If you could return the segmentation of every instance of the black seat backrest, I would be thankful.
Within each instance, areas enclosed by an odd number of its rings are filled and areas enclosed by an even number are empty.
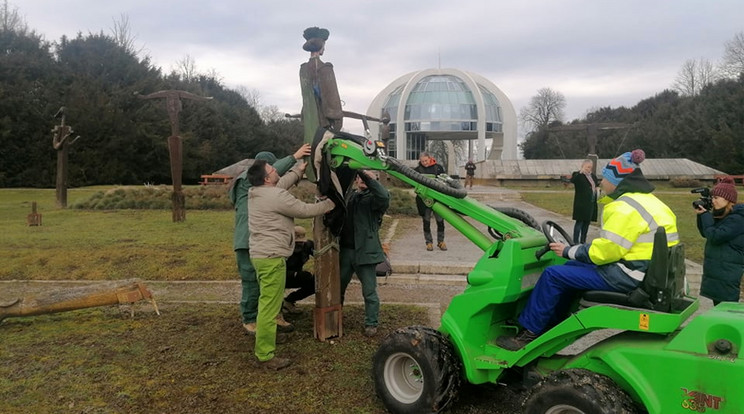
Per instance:
[[[669,312],[675,299],[683,293],[685,272],[684,253],[684,246],[680,243],[669,248],[667,244],[666,232],[664,227],[659,227],[655,233],[652,257],[640,290],[641,296],[648,296],[646,303],[638,303],[639,306],[644,305],[658,311]]]

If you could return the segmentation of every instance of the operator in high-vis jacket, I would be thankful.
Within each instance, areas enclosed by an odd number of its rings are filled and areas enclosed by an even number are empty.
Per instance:
[[[504,336],[497,338],[498,345],[508,350],[518,350],[564,319],[576,294],[589,290],[613,291],[627,293],[637,288],[643,280],[651,259],[655,232],[660,226],[665,228],[669,247],[679,243],[675,213],[652,193],[655,188],[644,176],[639,165],[646,157],[642,149],[636,149],[611,160],[602,172],[601,188],[605,196],[598,201],[603,207],[600,236],[589,243],[567,246],[561,243],[550,243],[551,251],[570,260],[562,265],[550,266],[544,270],[518,320],[523,330],[515,336]]]

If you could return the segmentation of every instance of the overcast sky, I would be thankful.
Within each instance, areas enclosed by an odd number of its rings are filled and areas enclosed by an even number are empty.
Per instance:
[[[392,81],[409,72],[438,67],[451,67],[483,75],[499,87],[511,100],[517,113],[540,88],[547,87],[564,94],[567,100],[566,121],[582,117],[587,111],[601,107],[631,106],[671,86],[682,64],[689,59],[706,59],[715,64],[723,57],[724,44],[744,29],[744,2],[740,0],[544,0],[424,0],[418,1],[392,0],[361,1],[347,0],[303,1],[295,0],[156,0],[10,0],[31,28],[52,42],[66,36],[102,32],[111,34],[115,21],[127,17],[136,46],[166,73],[187,56],[193,57],[198,72],[216,71],[228,87],[242,86],[259,91],[262,105],[276,105],[281,111],[297,113],[301,107],[298,68],[310,55],[301,49],[303,29],[312,25],[327,28],[330,32],[323,60],[334,64],[340,94],[346,110],[365,113],[373,98]]]

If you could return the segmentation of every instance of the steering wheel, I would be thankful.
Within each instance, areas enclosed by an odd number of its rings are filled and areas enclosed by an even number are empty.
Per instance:
[[[548,220],[542,223],[541,228],[548,241],[548,244],[540,250],[535,253],[535,255],[538,260],[546,253],[551,250],[549,244],[554,242],[563,244],[569,246],[573,245],[572,239],[560,225],[552,221]]]

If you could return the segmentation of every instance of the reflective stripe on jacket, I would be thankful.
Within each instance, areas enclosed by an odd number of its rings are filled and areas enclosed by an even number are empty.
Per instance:
[[[676,224],[676,217],[669,207],[651,193],[626,193],[617,199],[605,205],[603,210],[600,237],[592,241],[588,251],[588,255],[591,262],[600,265],[617,262],[625,274],[638,281],[643,280],[645,272],[625,266],[622,262],[643,261],[649,261],[652,255],[654,235],[658,227],[662,226],[666,229],[668,245],[672,246],[679,243],[679,236]]]

